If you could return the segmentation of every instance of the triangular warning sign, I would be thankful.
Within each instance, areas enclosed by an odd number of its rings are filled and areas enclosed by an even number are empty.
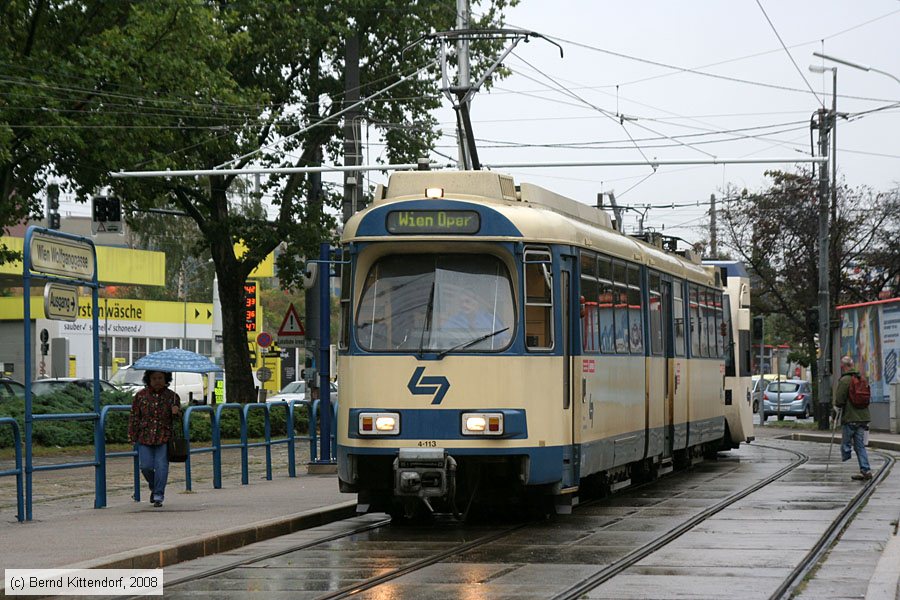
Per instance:
[[[303,325],[297,313],[293,304],[291,304],[278,331],[278,336],[304,336],[305,332]]]

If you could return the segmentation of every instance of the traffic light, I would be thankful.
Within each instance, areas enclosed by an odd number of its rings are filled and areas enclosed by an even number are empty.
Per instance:
[[[122,216],[121,199],[117,197],[107,197],[107,220],[111,222],[117,222],[122,220]]]
[[[762,340],[763,334],[764,316],[755,316],[752,320],[752,338],[756,340]]]
[[[58,212],[59,206],[59,186],[56,184],[50,184],[47,188],[47,214],[48,228],[53,229],[60,229],[60,216]]]
[[[108,202],[109,198],[105,196],[95,196],[93,199],[93,203],[92,220],[95,222],[105,222],[109,221],[109,204]]]
[[[819,326],[819,313],[818,308],[807,308],[805,315],[806,319],[805,319],[807,327],[809,330],[818,332]]]
[[[50,212],[57,212],[59,208],[59,186],[56,184],[50,184],[47,189],[48,203],[48,208]]]

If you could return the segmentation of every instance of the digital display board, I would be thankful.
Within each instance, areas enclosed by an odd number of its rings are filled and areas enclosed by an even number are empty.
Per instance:
[[[388,212],[386,225],[387,231],[392,234],[473,234],[478,232],[480,228],[480,217],[477,212],[468,210],[404,210]]]
[[[244,300],[245,322],[245,328],[247,332],[255,332],[257,329],[257,295],[256,297],[257,286],[256,282],[246,282],[244,285]]]

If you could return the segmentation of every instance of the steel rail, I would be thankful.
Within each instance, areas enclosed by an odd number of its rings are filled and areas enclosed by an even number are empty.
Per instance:
[[[343,532],[304,542],[290,547],[269,552],[259,555],[243,558],[182,577],[164,581],[167,591],[172,587],[218,575],[235,569],[313,547],[383,527],[390,524],[390,519],[383,519],[378,521]],[[120,596],[114,600],[135,600],[139,598],[145,598],[145,596]]]
[[[790,449],[754,444],[756,446],[791,453],[798,457],[796,461],[762,480],[742,490],[731,495],[714,505],[704,510],[652,541],[635,549],[593,575],[579,582],[553,597],[552,600],[573,600],[579,598],[638,562],[661,549],[709,518],[740,500],[777,480],[808,461],[810,456]]]
[[[350,597],[387,582],[437,563],[445,559],[488,544],[507,536],[530,525],[530,523],[523,523],[454,547],[447,550],[416,561],[383,574],[318,597],[317,600],[330,600]]]
[[[777,600],[783,598],[790,598],[799,586],[803,583],[806,576],[811,571],[840,535],[862,505],[874,492],[877,487],[887,476],[895,462],[895,457],[881,452],[871,452],[882,457],[885,461],[875,477],[868,481],[845,507],[801,561],[792,571],[781,585],[769,596],[770,600]]]

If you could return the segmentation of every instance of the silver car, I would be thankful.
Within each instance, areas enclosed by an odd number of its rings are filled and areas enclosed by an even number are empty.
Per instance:
[[[783,420],[785,416],[794,416],[800,419],[807,419],[813,412],[814,402],[810,383],[806,381],[797,379],[792,379],[781,381],[774,381],[768,384],[762,398],[763,421],[772,415],[777,415],[779,420]]]

